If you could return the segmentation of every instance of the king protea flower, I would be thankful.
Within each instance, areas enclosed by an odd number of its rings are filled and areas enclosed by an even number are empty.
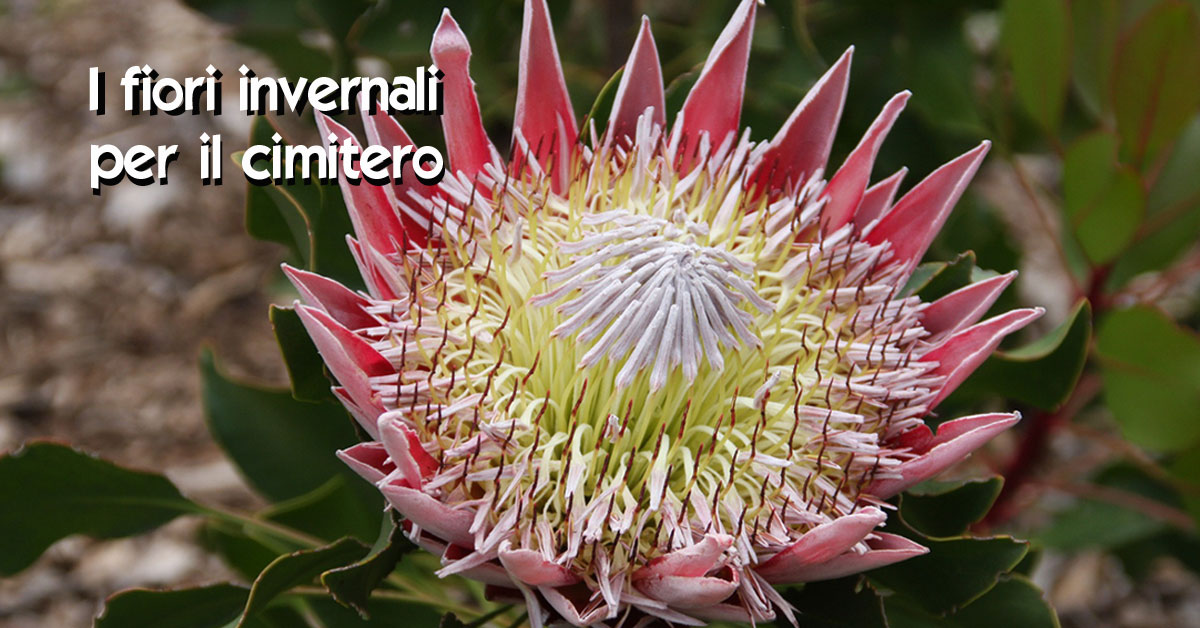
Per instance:
[[[404,516],[407,535],[443,560],[439,575],[462,574],[527,603],[532,623],[618,624],[653,617],[683,625],[713,620],[762,621],[794,612],[772,586],[842,577],[923,554],[920,544],[879,529],[887,520],[885,500],[949,467],[1019,419],[1018,414],[986,414],[942,422],[935,434],[923,421],[995,348],[1002,338],[1042,314],[1040,309],[1017,310],[977,323],[1013,275],[994,276],[927,304],[902,289],[988,150],[986,142],[946,164],[894,202],[904,171],[868,185],[876,151],[910,94],[894,96],[835,174],[824,170],[846,92],[852,50],[841,55],[769,142],[756,142],[738,127],[756,3],[745,0],[720,35],[682,109],[668,125],[659,59],[645,19],[619,84],[607,129],[581,128],[570,104],[545,1],[526,0],[512,155],[506,163],[486,136],[468,67],[469,42],[447,11],[432,39],[432,59],[445,74],[443,125],[451,173],[435,187],[340,182],[358,239],[348,239],[367,287],[366,295],[309,272],[286,268],[306,303],[297,309],[339,386],[334,392],[373,439],[338,453]],[[363,113],[367,139],[387,147],[412,143],[400,125],[385,114]],[[322,136],[353,137],[345,128],[317,114]]]

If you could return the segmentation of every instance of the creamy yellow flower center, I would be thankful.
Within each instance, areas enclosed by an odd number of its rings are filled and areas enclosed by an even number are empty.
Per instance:
[[[904,458],[880,447],[884,437],[918,422],[930,384],[910,354],[925,333],[916,320],[920,301],[896,294],[886,246],[852,241],[849,227],[824,238],[818,235],[823,183],[819,172],[796,191],[771,200],[744,187],[743,176],[756,147],[745,139],[687,173],[676,172],[669,148],[645,136],[629,152],[603,148],[576,163],[566,195],[551,194],[546,177],[510,177],[493,168],[484,181],[444,181],[447,197],[426,202],[444,246],[397,259],[394,281],[416,295],[393,305],[394,326],[381,332],[377,345],[403,360],[395,395],[383,403],[404,412],[423,442],[440,445],[440,470],[423,488],[446,503],[475,503],[481,551],[505,541],[608,572],[681,546],[699,531],[734,534],[741,565],[790,544],[811,527],[855,510],[861,488],[872,476],[884,477]],[[461,560],[443,571],[467,568]]]

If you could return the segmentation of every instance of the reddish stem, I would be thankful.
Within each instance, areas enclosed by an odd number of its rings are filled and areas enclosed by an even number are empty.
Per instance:
[[[1005,483],[992,508],[979,526],[989,529],[1008,520],[1020,509],[1020,504],[1015,498],[1030,480],[1045,451],[1051,435],[1062,425],[1069,422],[1100,390],[1102,386],[1098,376],[1085,374],[1077,384],[1066,402],[1057,411],[1040,411],[1032,415],[1026,422],[1026,427],[1015,453],[1003,473]],[[1092,269],[1086,291],[1086,296],[1092,306],[1093,322],[1098,319],[1098,314],[1108,306],[1108,299],[1104,287],[1111,269],[1109,264]]]
[[[1112,264],[1097,267],[1092,270],[1087,287],[1087,291],[1085,295],[1091,305],[1093,312],[1093,321],[1098,320],[1098,313],[1107,309],[1109,302],[1109,298],[1105,291],[1105,286],[1112,269]]]
[[[986,528],[991,528],[1008,520],[1020,510],[1021,504],[1015,497],[1029,482],[1044,453],[1050,437],[1058,428],[1067,423],[1101,390],[1100,379],[1093,375],[1084,375],[1076,386],[1070,397],[1059,410],[1053,412],[1043,411],[1036,413],[1028,419],[1027,426],[1016,451],[1003,473],[1005,483],[996,501],[981,525]]]

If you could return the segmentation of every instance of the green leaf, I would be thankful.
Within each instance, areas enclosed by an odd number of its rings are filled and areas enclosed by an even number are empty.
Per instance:
[[[324,370],[324,363],[295,310],[271,305],[270,310],[270,320],[288,372],[293,397],[298,400],[313,402],[330,401],[335,399],[331,391],[331,383]]]
[[[1037,540],[1047,547],[1069,552],[1095,548],[1109,548],[1150,536],[1165,529],[1165,524],[1137,510],[1122,507],[1111,503],[1087,499],[1078,502],[1068,510],[1056,516],[1054,522],[1037,534]]]
[[[308,269],[334,279],[352,289],[361,289],[365,287],[356,263],[346,242],[346,235],[353,233],[353,227],[339,187],[335,185],[314,184],[319,194],[319,209],[306,207],[312,227],[313,262]],[[296,187],[310,185],[306,183],[299,183],[289,187],[290,191]]]
[[[971,250],[958,255],[952,262],[930,262],[919,265],[902,291],[903,295],[919,294],[925,302],[930,302],[971,283],[976,261],[975,255]]]
[[[698,63],[696,66],[670,80],[665,89],[665,107],[668,112],[677,112],[681,111],[688,95],[699,78],[702,65]]]
[[[1145,203],[1144,192],[1138,176],[1132,169],[1122,167],[1115,172],[1109,185],[1095,203],[1091,205],[1073,221],[1076,235],[1085,254],[1094,263],[1100,265],[1109,263],[1124,251],[1133,240],[1142,219]]]
[[[1067,551],[1077,551],[1085,549],[1109,549],[1147,538],[1163,532],[1168,526],[1166,522],[1150,515],[1142,502],[1132,501],[1137,498],[1147,502],[1159,502],[1169,508],[1175,508],[1180,505],[1177,494],[1170,484],[1129,463],[1117,463],[1104,468],[1088,481],[1091,491],[1069,507],[1058,513],[1052,523],[1038,532],[1038,538],[1044,546]]]
[[[1008,628],[1019,625],[1023,628],[1058,628],[1059,624],[1056,613],[1046,600],[1041,590],[1025,576],[1010,575],[1002,578],[987,594],[965,607],[954,615],[954,621],[959,625],[974,628]]]
[[[362,281],[353,258],[345,242],[345,236],[353,230],[338,185],[323,185],[315,177],[290,184],[249,185],[247,194],[246,215],[246,229],[251,236],[263,240],[284,244],[306,269],[335,279],[352,288],[362,288]],[[265,116],[259,116],[252,121],[250,145],[274,145],[272,135],[278,131]],[[288,146],[284,140],[279,146]]]
[[[1177,455],[1168,468],[1173,476],[1179,480],[1182,485],[1181,494],[1183,505],[1195,520],[1200,524],[1200,448],[1194,448]]]
[[[250,531],[238,525],[223,520],[211,519],[206,521],[201,530],[201,542],[205,548],[221,557],[225,563],[248,581],[253,581],[262,570],[282,553],[294,551],[302,548],[297,546],[280,547],[277,539],[266,540],[251,535]]]
[[[1193,246],[1200,237],[1200,197],[1197,197],[1194,204],[1175,214],[1175,218],[1149,233],[1132,245],[1115,263],[1106,287],[1110,291],[1118,289],[1136,276],[1143,273],[1163,270],[1171,265],[1180,261],[1182,254]]]
[[[1169,0],[1161,3],[1135,26],[1118,50],[1113,72],[1112,87],[1114,110],[1123,148],[1138,163],[1150,163],[1195,113],[1200,102],[1200,47],[1200,25],[1194,9],[1182,3]]]
[[[217,628],[225,626],[236,620],[247,598],[248,588],[227,583],[222,583],[203,587],[165,591],[155,591],[143,589],[133,589],[121,592],[107,599],[103,610],[95,622],[95,628]]]
[[[1071,61],[1070,32],[1066,3],[1062,0],[1005,0],[1003,17],[1005,49],[1012,63],[1014,83],[1018,98],[1027,111],[1051,134],[1056,134],[1065,99]]]
[[[981,596],[994,586],[1000,575],[1009,571],[1020,562],[1027,550],[1027,543],[1007,537],[932,539],[906,531],[907,535],[931,550],[927,554],[869,572],[870,579],[886,588],[911,599],[925,611],[939,615],[959,608]]]
[[[306,216],[295,203],[272,186],[248,185],[245,210],[245,224],[247,232],[256,239],[282,244],[307,267],[310,263],[311,251],[308,241],[309,226]],[[265,116],[259,116],[252,119],[248,146],[261,145],[270,146],[273,142],[272,135],[276,130]],[[234,160],[240,168],[242,153],[234,153]]]
[[[139,534],[164,524],[182,514],[199,512],[199,507],[182,496],[170,481],[161,475],[126,469],[61,444],[46,442],[34,442],[0,458],[0,502],[5,505],[0,511],[0,574],[12,575],[32,564],[52,543],[68,535],[82,534],[97,538],[115,538]]]
[[[367,552],[369,548],[357,540],[350,538],[343,538],[331,544],[315,549],[298,551],[275,559],[257,578],[253,583],[240,620],[238,624],[239,628],[243,626],[247,618],[261,611],[277,597],[294,587],[311,583],[322,573],[332,568],[345,565],[361,559]]]
[[[616,92],[625,68],[620,68],[608,80],[597,95],[589,111],[580,127],[581,133],[588,138],[588,128],[589,122],[594,122],[597,133],[604,133],[607,127],[608,119],[614,103]]]
[[[1152,218],[1166,212],[1176,212],[1200,205],[1200,177],[1195,176],[1196,163],[1200,163],[1200,114],[1196,114],[1176,138],[1172,151],[1156,179],[1147,199],[1147,214]]]
[[[1063,171],[1063,182],[1064,208],[1068,217],[1075,218],[1084,213],[1088,207],[1096,203],[1106,190],[1114,173],[1118,166],[1117,154],[1119,141],[1115,134],[1105,131],[1096,131],[1080,137],[1068,148],[1064,158]]]
[[[409,626],[418,627],[438,625],[443,615],[433,607],[381,597],[373,598],[371,604],[371,618],[364,620],[352,610],[342,606],[329,597],[307,599],[308,604],[322,624],[327,628],[395,628],[399,626]]]
[[[1134,238],[1145,208],[1145,198],[1140,179],[1134,171],[1117,163],[1118,137],[1108,132],[1094,132],[1076,141],[1067,152],[1064,162],[1063,182],[1065,210],[1084,253],[1094,264],[1104,264],[1111,261],[1127,247]]]
[[[978,599],[961,609],[945,617],[939,617],[905,604],[903,600],[886,600],[887,617],[892,628],[958,627],[965,628],[1058,628],[1059,624],[1056,613],[1045,599],[1041,590],[1026,577],[1018,575],[1007,575],[1001,577],[994,587]]]
[[[385,546],[354,564],[338,567],[321,574],[321,582],[337,602],[355,609],[364,618],[369,617],[367,606],[371,592],[393,571],[402,557],[417,548],[404,535],[401,527],[393,521],[391,531],[387,538]]]
[[[233,381],[218,371],[211,352],[205,351],[201,357],[202,393],[210,429],[215,439],[229,455],[252,486],[272,502],[291,502],[276,509],[276,515],[292,512],[317,502],[321,505],[308,508],[293,524],[306,526],[307,531],[320,530],[320,538],[331,539],[349,534],[373,540],[379,527],[382,499],[376,490],[356,475],[336,457],[335,450],[354,445],[357,440],[351,421],[341,406],[333,402],[311,403],[296,401],[288,391],[255,387]]]
[[[1031,546],[1024,558],[1013,569],[1011,573],[1028,577],[1032,577],[1033,573],[1039,564],[1044,553],[1044,549],[1040,547]]]
[[[1078,303],[1068,318],[1043,337],[1025,346],[1009,351],[998,351],[988,358],[960,387],[954,394],[966,397],[980,397],[996,395],[1019,400],[1042,409],[1053,410],[1066,401],[1078,381],[1087,358],[1091,334],[1091,307],[1084,299]]]
[[[245,226],[248,234],[255,239],[284,245],[292,258],[300,260],[300,264],[306,268],[310,265],[311,251],[307,238],[309,227],[306,216],[296,208],[291,199],[271,187],[262,187],[250,185],[247,189],[245,215]],[[242,153],[234,153],[234,160],[240,164]]]
[[[906,524],[926,535],[933,537],[949,537],[963,534],[973,524],[981,520],[987,513],[998,496],[1003,484],[1003,479],[997,476],[982,480],[975,480],[947,486],[925,483],[911,489],[902,496],[900,513]]]
[[[375,537],[383,516],[383,499],[376,489],[359,478],[343,471],[338,475],[333,476],[323,485],[304,495],[275,504],[259,515],[271,520],[323,539],[331,539],[349,535],[365,541]]]
[[[808,583],[801,588],[785,591],[784,596],[797,610],[800,624],[808,628],[887,628],[882,599],[863,577],[857,575],[836,580]],[[783,621],[777,621],[776,626],[790,625]]]
[[[300,605],[287,603],[290,601],[285,601],[266,608],[260,613],[246,622],[246,628],[314,628],[299,611]]]
[[[907,295],[913,294],[919,292],[935,275],[943,270],[947,266],[947,262],[928,262],[920,264],[914,269],[901,293]]]
[[[306,403],[295,400],[285,391],[262,388],[235,382],[220,372],[210,351],[205,350],[201,357],[202,394],[210,429],[217,441],[227,452],[252,485],[270,501],[280,501],[300,496],[317,488],[342,472],[342,464],[335,456],[335,450],[355,444],[353,430],[343,409],[332,403]]]
[[[1145,305],[1113,312],[1101,323],[1097,344],[1107,404],[1126,438],[1141,446],[1160,451],[1182,451],[1200,443],[1200,421],[1196,421],[1196,408],[1200,406],[1200,340],[1192,333],[1177,326],[1160,312]]]
[[[1200,114],[1187,125],[1176,139],[1175,145],[1148,193],[1145,222],[1137,240],[1113,267],[1107,286],[1110,290],[1115,290],[1140,273],[1159,270],[1175,261],[1200,238],[1200,177],[1195,176],[1196,164],[1200,162]]]
[[[1073,70],[1072,77],[1075,91],[1086,108],[1096,120],[1102,118],[1109,107],[1110,77],[1120,25],[1117,0],[1092,0],[1085,2],[1071,2],[1073,57]]]

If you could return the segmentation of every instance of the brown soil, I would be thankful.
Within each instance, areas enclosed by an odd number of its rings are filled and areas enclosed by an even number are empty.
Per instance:
[[[242,226],[243,177],[226,174],[224,187],[201,187],[198,176],[198,135],[222,133],[229,151],[245,140],[247,119],[227,104],[223,116],[130,116],[121,110],[118,79],[128,65],[149,63],[166,76],[198,76],[209,63],[230,71],[250,57],[221,39],[217,27],[171,2],[49,2],[11,2],[0,26],[0,388],[0,451],[10,451],[29,439],[48,438],[67,442],[123,465],[165,472],[193,498],[232,505],[250,505],[254,500],[207,434],[202,414],[196,358],[202,345],[211,344],[231,370],[282,383],[284,376],[267,317],[268,294],[282,251],[247,237]],[[75,537],[56,544],[38,563],[16,578],[0,581],[0,624],[11,628],[88,626],[105,596],[121,588],[206,582],[229,577],[222,566],[195,545],[196,522],[184,519],[139,539],[97,542]],[[170,185],[139,187],[126,182],[93,197],[88,184],[89,144],[179,144],[181,159],[170,167]],[[107,115],[87,111],[88,67],[94,65],[107,72]]]

